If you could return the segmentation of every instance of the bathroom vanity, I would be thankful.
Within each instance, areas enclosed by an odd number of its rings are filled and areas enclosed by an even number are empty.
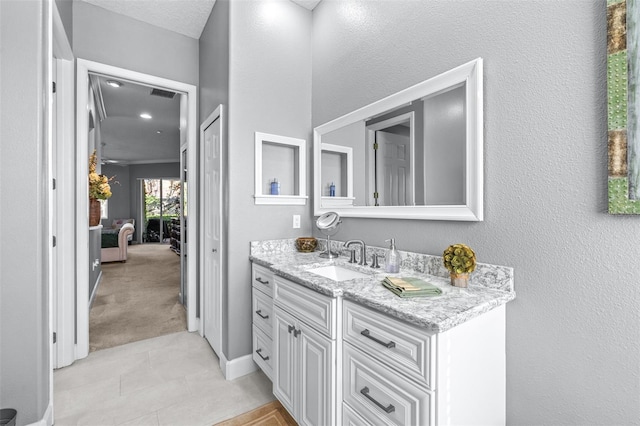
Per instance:
[[[479,263],[467,289],[450,287],[448,274],[440,257],[404,252],[401,272],[395,276],[416,276],[443,288],[442,296],[401,299],[379,284],[386,275],[383,270],[351,264],[343,257],[331,260],[320,258],[318,253],[297,253],[293,239],[251,243],[253,298],[253,359],[272,381],[274,394],[298,422],[305,425],[348,425],[377,424],[412,425],[505,424],[505,304],[515,298],[512,268]],[[370,247],[370,253],[383,254],[385,249]]]

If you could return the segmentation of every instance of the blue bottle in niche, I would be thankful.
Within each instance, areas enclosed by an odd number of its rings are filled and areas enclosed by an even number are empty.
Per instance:
[[[335,197],[335,186],[333,181],[329,187],[329,196],[331,197]]]
[[[277,178],[273,178],[275,179],[270,183],[270,195],[280,195],[280,184],[277,180]]]

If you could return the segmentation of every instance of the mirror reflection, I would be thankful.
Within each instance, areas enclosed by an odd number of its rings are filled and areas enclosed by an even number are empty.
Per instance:
[[[465,88],[465,84],[415,101],[409,105],[367,120],[360,120],[324,135],[323,139],[330,147],[323,147],[321,160],[323,185],[322,197],[349,197],[353,206],[399,206],[465,204],[465,190]],[[353,195],[349,196],[345,149],[353,152]],[[339,147],[346,148],[340,152]]]
[[[339,212],[344,216],[432,218],[428,207],[451,207],[449,212],[439,208],[439,218],[458,220],[481,220],[482,151],[481,58],[339,118],[316,129],[316,199],[316,215],[323,209],[339,207],[349,210]],[[412,211],[392,208],[421,208]]]

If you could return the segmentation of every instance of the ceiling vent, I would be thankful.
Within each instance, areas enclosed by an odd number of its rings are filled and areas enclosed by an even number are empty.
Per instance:
[[[164,90],[156,88],[153,88],[150,94],[153,96],[157,96],[165,98],[172,99],[175,97],[176,93],[171,91]]]

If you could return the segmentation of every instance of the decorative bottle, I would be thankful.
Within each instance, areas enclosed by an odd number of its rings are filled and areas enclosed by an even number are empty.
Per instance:
[[[329,188],[329,196],[331,197],[335,197],[335,186],[334,182],[332,182]]]
[[[385,256],[385,262],[384,266],[385,272],[392,273],[398,273],[400,268],[401,258],[400,254],[396,248],[395,240],[396,239],[392,238],[384,241],[390,242],[390,246],[388,251]]]
[[[277,178],[273,178],[275,179],[270,183],[270,195],[280,195],[280,184],[277,180]]]

